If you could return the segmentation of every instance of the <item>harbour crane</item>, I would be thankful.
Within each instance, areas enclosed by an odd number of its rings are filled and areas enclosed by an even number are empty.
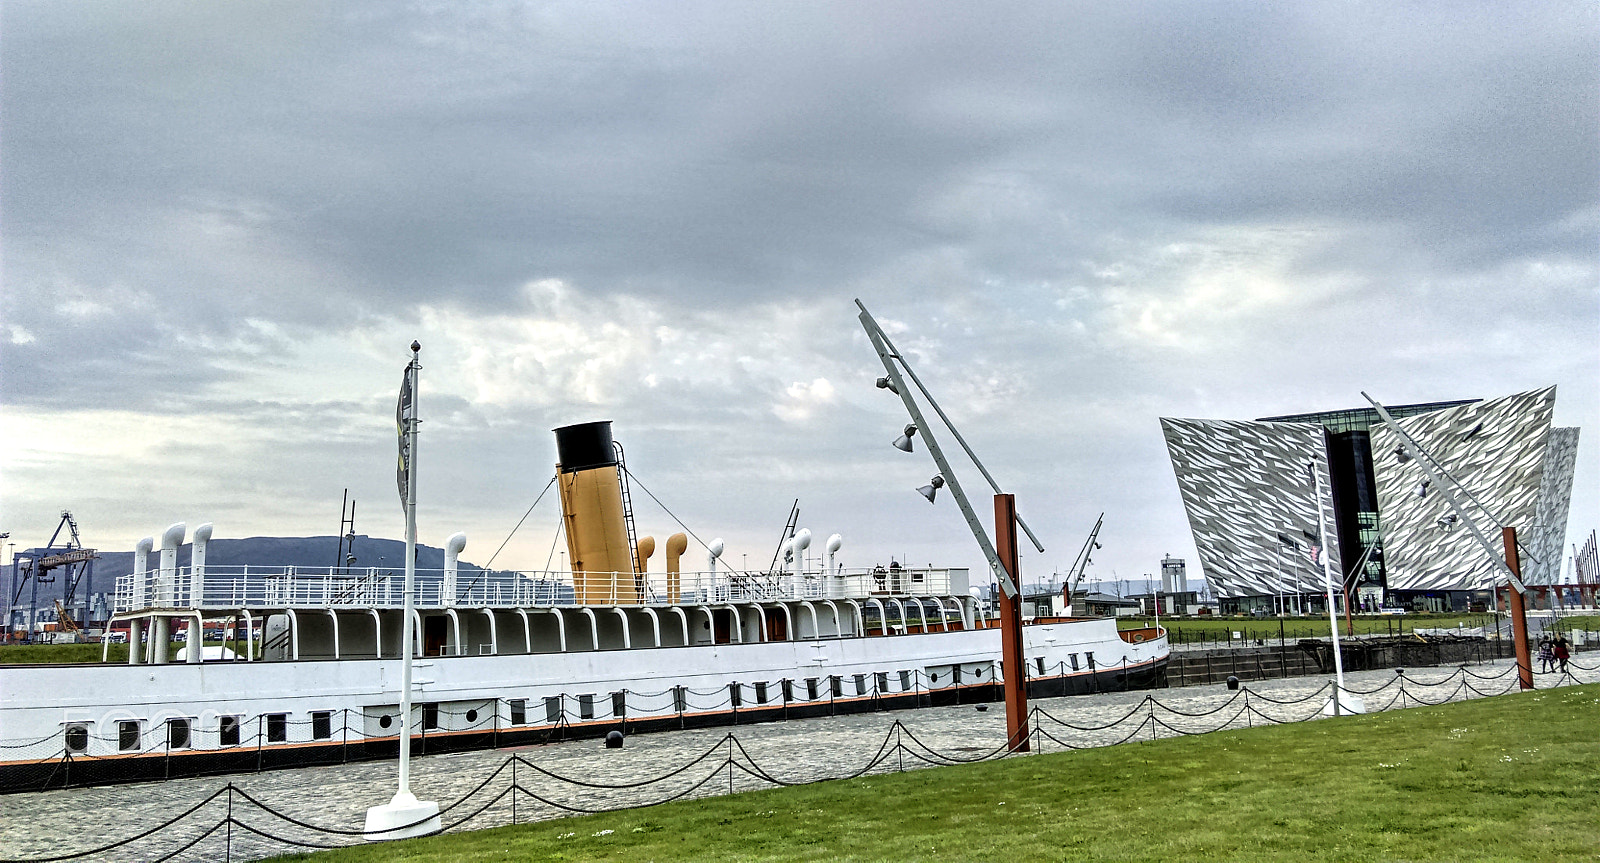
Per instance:
[[[1064,601],[1070,613],[1072,598],[1085,576],[1087,567],[1091,561],[1093,551],[1098,550],[1102,547],[1096,539],[1103,523],[1104,513],[1101,513],[1068,573],[1064,581]]]
[[[38,613],[39,585],[56,583],[56,570],[63,570],[65,577],[59,601],[55,603],[57,609],[71,608],[81,583],[86,595],[92,591],[93,568],[92,561],[98,557],[97,550],[83,547],[76,521],[69,510],[62,510],[59,523],[46,546],[29,550],[20,564],[13,558],[14,575],[10,608],[16,608],[25,589],[30,590],[29,608],[25,636],[30,641]],[[64,529],[68,534],[65,545],[57,545]]]

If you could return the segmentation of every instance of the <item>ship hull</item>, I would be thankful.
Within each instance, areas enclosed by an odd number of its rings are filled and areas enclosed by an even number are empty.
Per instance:
[[[510,655],[429,657],[417,662],[412,751],[418,755],[628,734],[1001,700],[998,629],[972,630],[810,640]],[[13,666],[0,671],[0,793],[82,785],[166,779],[397,757],[398,751],[398,659],[341,659],[148,665]],[[1037,698],[1163,685],[1168,649],[1163,632],[1134,640],[1108,620],[1076,620],[1024,627],[1030,695]]]

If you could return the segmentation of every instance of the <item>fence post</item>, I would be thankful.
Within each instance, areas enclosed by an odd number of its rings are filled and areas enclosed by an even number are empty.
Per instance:
[[[264,726],[265,714],[258,714],[257,718],[258,722],[257,735],[257,773],[261,772],[262,768],[262,746],[264,734]]]
[[[341,757],[342,763],[348,763],[348,708],[342,709],[343,735],[343,739],[341,749]]]
[[[520,792],[520,787],[518,781],[517,766],[518,756],[512,755],[512,779],[511,800],[513,821],[513,825],[518,824],[517,797]]]

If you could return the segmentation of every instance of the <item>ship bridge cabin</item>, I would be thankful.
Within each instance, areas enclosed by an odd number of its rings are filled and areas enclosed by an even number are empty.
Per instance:
[[[679,572],[671,555],[668,572],[575,572],[488,570],[457,562],[466,538],[458,533],[446,543],[446,567],[415,571],[415,656],[528,654],[914,634],[982,627],[965,569],[884,567],[849,569],[834,565],[831,550],[817,569],[807,568],[802,553],[783,569],[767,572],[730,571],[711,558],[706,572]],[[149,567],[153,540],[143,540],[135,551],[134,572],[117,578],[114,623],[129,623],[129,664],[217,661],[216,653],[234,662],[401,657],[404,574],[386,568],[208,566],[205,561],[210,524],[195,530],[190,566],[175,565],[185,529],[180,523],[163,533],[158,565]],[[193,638],[175,655],[169,649],[178,621],[194,634],[222,627],[234,649],[207,654]]]

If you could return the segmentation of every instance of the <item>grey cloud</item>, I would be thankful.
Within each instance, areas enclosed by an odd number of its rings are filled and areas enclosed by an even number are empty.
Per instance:
[[[905,346],[975,438],[1065,525],[1089,524],[1108,496],[1161,537],[1177,511],[1153,416],[1245,417],[1348,404],[1361,385],[1432,397],[1502,393],[1576,378],[1562,398],[1592,417],[1592,336],[1600,113],[1592,74],[1600,16],[1591,5],[1111,4],[749,6],[740,4],[75,4],[7,3],[0,175],[6,191],[4,324],[34,338],[0,345],[6,406],[41,412],[59,400],[252,423],[264,408],[236,393],[264,370],[305,373],[307,345],[418,330],[434,351],[426,312],[465,328],[443,369],[486,340],[485,378],[525,381],[510,402],[441,394],[435,428],[462,510],[519,496],[507,473],[543,470],[550,426],[611,416],[659,470],[680,476],[709,459],[717,472],[683,483],[698,508],[783,509],[790,492],[848,511],[831,469],[888,489],[926,481],[927,464],[877,458],[899,409],[869,391],[874,359],[855,329],[850,297],[907,326]],[[383,440],[388,394],[309,393],[304,444],[322,473]],[[597,324],[611,311],[633,351],[622,364],[581,351],[520,352],[537,334],[495,321]],[[789,384],[827,378],[839,395],[793,423],[774,415]],[[915,495],[883,509],[944,537]],[[529,298],[526,284],[560,278],[572,299]],[[1252,277],[1282,282],[1284,295],[1254,296]],[[520,465],[473,481],[485,461]],[[571,382],[592,361],[593,394]],[[383,459],[356,482],[384,483]]]

